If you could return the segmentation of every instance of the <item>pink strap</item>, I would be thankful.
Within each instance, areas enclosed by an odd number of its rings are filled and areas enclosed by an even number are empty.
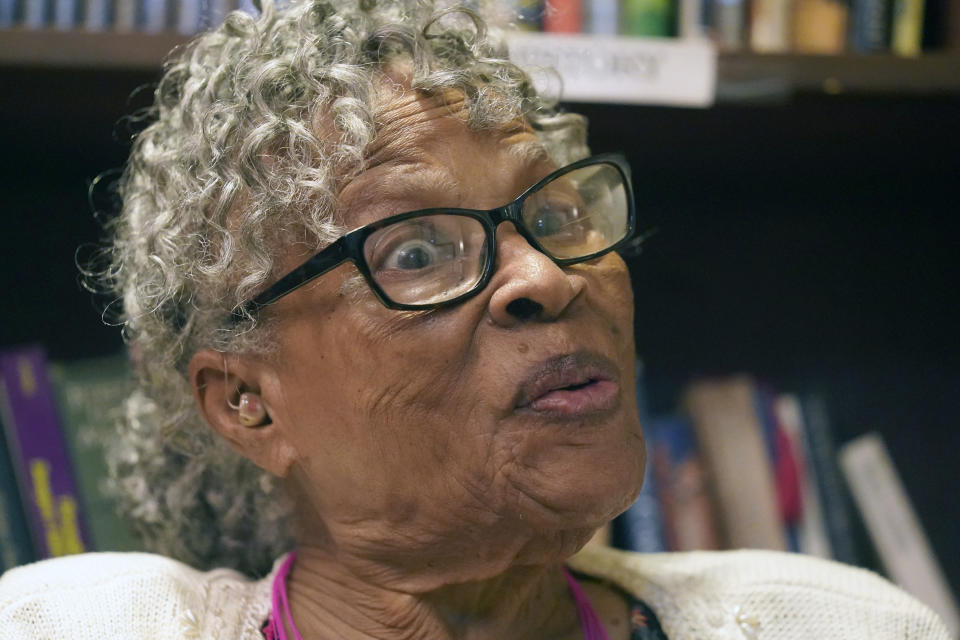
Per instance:
[[[288,640],[285,627],[288,623],[296,639],[303,640],[293,621],[287,596],[286,582],[296,556],[296,551],[291,551],[276,574],[272,586],[272,605],[265,632],[266,640]]]
[[[272,606],[265,630],[266,640],[289,640],[286,631],[286,624],[291,628],[296,640],[304,640],[292,620],[286,588],[287,579],[297,554],[293,550],[283,562],[274,579],[271,591]],[[569,586],[576,605],[584,640],[609,640],[599,618],[583,590],[565,566],[563,572]]]
[[[583,635],[585,640],[609,640],[600,620],[585,593],[566,567],[563,567],[563,571],[571,590],[577,609]]]

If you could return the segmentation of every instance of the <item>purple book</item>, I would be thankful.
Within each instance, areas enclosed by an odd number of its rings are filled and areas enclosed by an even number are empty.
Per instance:
[[[5,433],[28,521],[28,526],[38,559],[82,552],[88,548],[86,529],[66,444],[61,428],[54,393],[49,381],[45,354],[41,348],[34,347],[0,352],[0,376]]]

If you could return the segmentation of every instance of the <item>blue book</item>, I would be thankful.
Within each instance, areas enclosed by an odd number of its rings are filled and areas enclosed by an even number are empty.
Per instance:
[[[18,4],[17,0],[0,0],[0,28],[8,28],[13,26],[16,24],[18,11]]]
[[[651,457],[650,449],[651,431],[654,427],[647,424],[647,404],[642,361],[638,360],[636,366],[636,378],[635,389],[639,414],[647,441],[647,464],[645,469],[642,489],[636,500],[627,511],[614,520],[612,528],[612,545],[618,548],[640,552],[659,552],[667,550],[665,542],[661,509]]]

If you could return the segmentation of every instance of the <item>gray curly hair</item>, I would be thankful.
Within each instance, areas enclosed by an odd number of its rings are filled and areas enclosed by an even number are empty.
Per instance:
[[[148,548],[200,567],[228,566],[254,576],[266,573],[276,556],[289,549],[291,506],[266,473],[235,453],[203,423],[194,405],[186,368],[193,353],[202,348],[270,354],[270,319],[231,322],[231,312],[276,276],[274,259],[290,239],[310,238],[319,249],[344,232],[337,217],[337,193],[344,180],[362,170],[366,150],[378,132],[374,109],[377,72],[397,60],[411,68],[412,88],[427,94],[456,89],[465,99],[468,127],[484,130],[525,116],[556,163],[565,163],[586,155],[584,119],[557,111],[554,101],[538,95],[527,75],[507,60],[503,41],[473,9],[442,7],[430,1],[310,0],[281,9],[265,0],[259,18],[235,11],[221,25],[173,53],[156,90],[151,123],[137,136],[118,187],[123,209],[110,228],[113,238],[100,279],[122,301],[121,324],[137,364],[138,390],[128,399],[121,436],[110,454],[112,485],[125,515]]]

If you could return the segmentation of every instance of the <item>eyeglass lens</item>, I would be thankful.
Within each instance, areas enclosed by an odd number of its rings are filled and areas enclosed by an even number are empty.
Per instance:
[[[368,236],[364,244],[364,256],[373,278],[386,295],[396,303],[412,305],[436,304],[459,297],[477,286],[486,270],[488,257],[486,229],[481,221],[471,217],[454,213],[432,213],[400,221],[377,230]],[[556,259],[565,260],[589,256],[608,249],[624,238],[629,225],[626,186],[619,169],[609,164],[597,164],[578,168],[557,176],[526,197],[522,205],[522,225],[541,251]]]

